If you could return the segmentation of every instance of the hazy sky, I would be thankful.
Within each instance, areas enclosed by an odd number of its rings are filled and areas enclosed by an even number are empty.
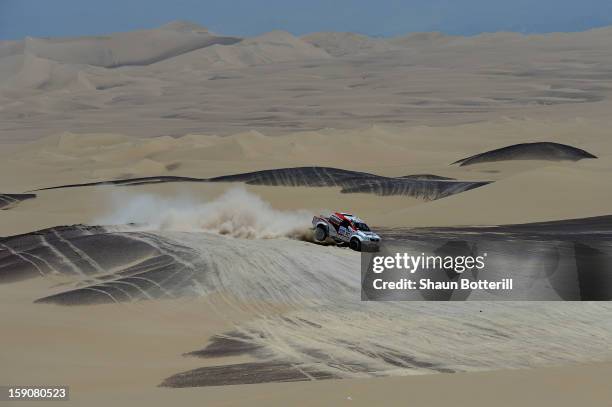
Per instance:
[[[218,33],[248,36],[276,29],[286,30],[296,34],[318,31],[350,31],[379,36],[394,35],[418,31],[441,31],[452,34],[474,34],[487,31],[511,31],[530,32],[575,31],[612,24],[612,0],[352,0],[311,0],[303,1],[281,0],[221,0],[0,0],[0,39],[13,39],[28,36],[67,36],[113,32],[155,27],[172,20],[190,20],[201,24]]]

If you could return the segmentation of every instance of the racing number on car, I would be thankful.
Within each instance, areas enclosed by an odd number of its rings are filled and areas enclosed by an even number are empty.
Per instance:
[[[347,228],[343,226],[341,226],[338,231],[339,234],[341,235],[348,236],[349,234]]]

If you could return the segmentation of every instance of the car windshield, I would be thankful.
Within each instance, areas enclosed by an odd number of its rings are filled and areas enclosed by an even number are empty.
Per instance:
[[[354,224],[356,228],[357,229],[362,231],[369,232],[370,230],[368,226],[364,223],[356,222]]]

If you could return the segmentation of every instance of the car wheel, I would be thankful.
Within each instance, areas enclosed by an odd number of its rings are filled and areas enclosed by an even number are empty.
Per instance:
[[[320,226],[317,226],[317,228],[315,230],[314,236],[315,240],[320,242],[324,241],[327,237],[327,232],[324,227]]]
[[[361,242],[356,238],[352,238],[350,242],[350,248],[355,251],[361,251]]]

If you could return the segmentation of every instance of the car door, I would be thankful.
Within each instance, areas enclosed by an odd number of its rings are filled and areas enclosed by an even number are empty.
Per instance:
[[[338,234],[340,238],[344,241],[348,241],[350,237],[351,233],[350,228],[350,222],[347,220],[343,220],[340,224],[338,230]]]

